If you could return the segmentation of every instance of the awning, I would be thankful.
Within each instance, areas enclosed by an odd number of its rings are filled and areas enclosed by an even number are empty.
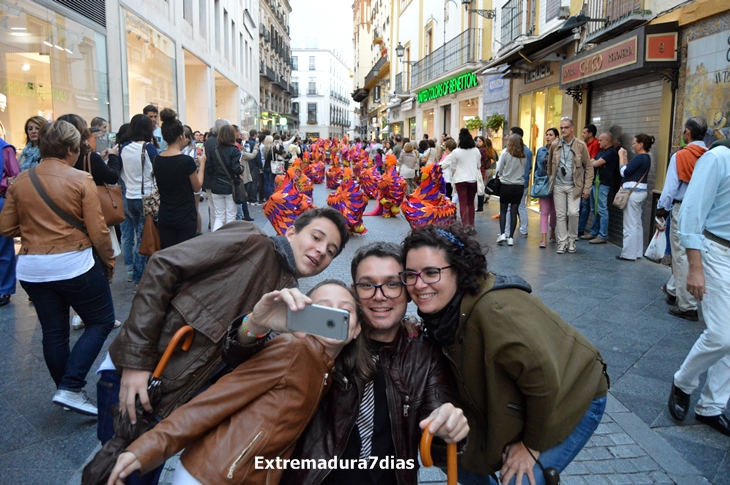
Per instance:
[[[502,56],[488,63],[480,74],[489,69],[506,64],[513,64],[523,59],[533,62],[540,59],[531,59],[535,53],[549,51],[545,55],[570,42],[573,34],[573,29],[584,26],[589,20],[584,14],[578,14],[567,19],[560,28],[551,32],[540,38],[517,45],[512,49]]]
[[[369,90],[360,88],[361,89],[356,89],[351,95],[352,99],[356,102],[361,102],[367,98],[369,94]]]

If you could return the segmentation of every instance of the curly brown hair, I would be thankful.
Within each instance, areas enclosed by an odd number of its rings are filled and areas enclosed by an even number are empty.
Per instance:
[[[455,223],[447,227],[439,227],[430,225],[412,230],[402,243],[402,260],[404,268],[408,252],[413,249],[424,247],[429,247],[443,250],[447,261],[457,276],[457,285],[459,293],[475,295],[479,293],[481,286],[480,280],[488,275],[486,256],[487,248],[483,246],[474,238],[470,236],[466,229],[460,223]]]

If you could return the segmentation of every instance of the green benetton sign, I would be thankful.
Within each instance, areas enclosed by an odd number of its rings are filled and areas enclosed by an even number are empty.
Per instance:
[[[421,103],[425,102],[475,87],[479,85],[477,76],[473,73],[467,73],[443,82],[430,88],[424,90],[418,93],[418,102]]]

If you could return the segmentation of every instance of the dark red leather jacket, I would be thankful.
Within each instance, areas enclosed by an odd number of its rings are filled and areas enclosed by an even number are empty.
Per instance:
[[[402,485],[417,485],[418,459],[418,446],[421,435],[419,422],[430,415],[432,411],[447,402],[453,402],[452,377],[451,371],[440,350],[422,336],[417,338],[410,338],[405,330],[400,330],[393,345],[380,350],[380,363],[386,378],[389,412],[397,459],[413,459],[417,467],[411,470],[396,470],[398,483]],[[331,390],[320,404],[316,414],[298,441],[292,458],[305,459],[329,459],[342,456],[351,432],[355,427],[365,382],[357,380],[353,382],[336,373]],[[280,484],[314,485],[322,483],[330,470],[286,470]],[[230,339],[236,332],[231,332],[225,346],[223,359],[230,366],[237,365],[263,346],[255,344],[244,346]],[[445,446],[438,446],[435,439],[432,454],[437,462],[445,458]]]

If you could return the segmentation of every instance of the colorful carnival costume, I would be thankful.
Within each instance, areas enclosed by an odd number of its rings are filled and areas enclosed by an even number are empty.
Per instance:
[[[382,177],[378,169],[373,165],[369,167],[367,161],[363,162],[362,161],[357,165],[364,168],[359,169],[360,175],[360,183],[365,194],[372,199],[379,199],[380,195],[379,185],[380,185]]]
[[[362,219],[364,212],[368,202],[368,198],[357,183],[350,168],[344,168],[342,182],[336,191],[330,194],[327,199],[327,204],[342,213],[346,220],[349,231],[358,234],[363,234],[367,231],[364,226]]]
[[[280,235],[284,235],[286,231],[294,222],[299,215],[308,210],[315,207],[311,198],[300,191],[297,185],[297,181],[301,175],[301,170],[295,167],[290,167],[286,175],[280,190],[275,191],[263,207],[264,213],[276,231]]]
[[[336,159],[327,171],[326,169],[326,187],[333,190],[338,188],[341,182],[342,178],[342,168]]]
[[[400,211],[400,205],[404,200],[407,184],[406,180],[399,175],[396,168],[397,160],[393,154],[387,156],[384,165],[384,170],[378,188],[380,193],[378,199],[378,206],[374,211],[364,215],[368,216],[381,215],[386,218],[396,216]]]
[[[427,225],[447,226],[453,222],[456,212],[456,205],[443,195],[440,189],[443,183],[442,169],[439,163],[433,163],[422,168],[421,182],[418,188],[402,202],[401,208],[406,219],[413,229]]]

